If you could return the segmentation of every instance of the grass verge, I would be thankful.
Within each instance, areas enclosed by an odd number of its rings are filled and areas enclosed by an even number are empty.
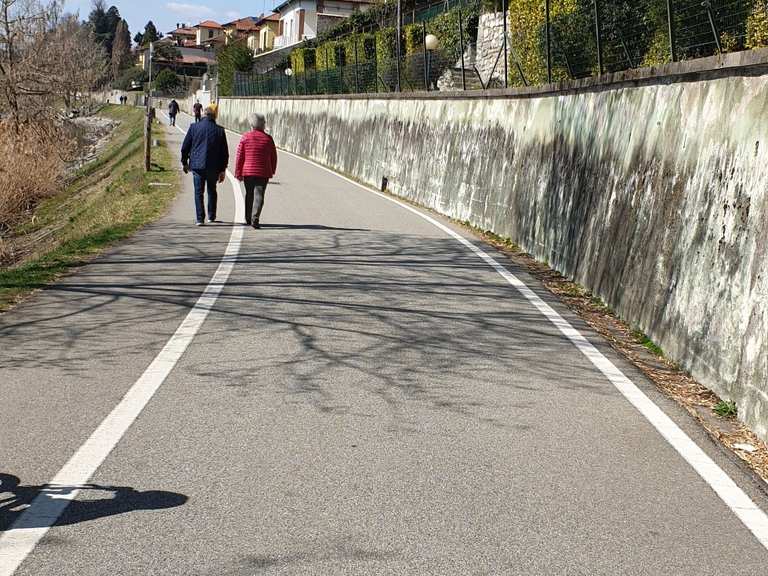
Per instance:
[[[144,225],[162,216],[177,193],[180,183],[178,173],[173,170],[173,158],[164,143],[162,130],[152,134],[161,144],[153,150],[152,171],[145,173],[143,167],[143,110],[131,107],[107,106],[99,114],[120,121],[120,125],[114,130],[110,143],[98,158],[78,171],[73,180],[62,192],[43,201],[36,209],[31,219],[15,231],[15,236],[39,239],[30,255],[12,268],[0,270],[0,311],[8,309],[32,290],[43,287],[73,267],[80,265],[107,247],[129,236]],[[164,185],[150,187],[150,182]]]

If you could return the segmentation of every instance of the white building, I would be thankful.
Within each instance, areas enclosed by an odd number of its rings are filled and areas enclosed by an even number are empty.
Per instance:
[[[319,34],[337,24],[340,20],[348,17],[358,11],[364,10],[375,4],[375,0],[287,0],[275,8],[280,17],[277,36],[274,41],[274,47],[278,49],[293,45],[307,39],[315,38]]]

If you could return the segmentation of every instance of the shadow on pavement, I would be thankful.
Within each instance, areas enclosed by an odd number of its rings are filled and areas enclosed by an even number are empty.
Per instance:
[[[18,477],[10,474],[0,473],[0,532],[9,529],[39,495],[44,495],[51,499],[63,499],[74,490],[80,489],[79,497],[70,503],[52,526],[68,525],[140,510],[156,510],[176,507],[184,504],[188,499],[186,495],[165,491],[138,491],[131,487],[115,486],[103,486],[92,484],[76,486],[21,485]],[[39,523],[25,523],[25,528],[45,527],[51,525],[42,517]],[[105,493],[105,497],[97,497],[97,493]]]

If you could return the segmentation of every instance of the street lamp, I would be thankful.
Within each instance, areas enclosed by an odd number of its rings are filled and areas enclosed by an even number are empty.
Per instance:
[[[426,76],[428,84],[426,89],[429,90],[429,86],[432,82],[431,77],[431,58],[432,52],[439,48],[439,40],[435,35],[431,34],[426,34],[424,37],[424,45],[426,52]]]
[[[284,72],[286,76],[290,78],[293,74],[293,70],[290,68],[286,68]]]

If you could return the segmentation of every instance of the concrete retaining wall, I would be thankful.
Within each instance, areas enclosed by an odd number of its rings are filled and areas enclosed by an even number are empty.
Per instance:
[[[764,439],[768,439],[768,98],[767,52],[683,64],[595,80],[481,96],[357,97],[317,99],[223,99],[220,104],[220,121],[232,128],[243,129],[249,111],[264,112],[278,144],[376,186],[387,175],[392,192],[514,240],[527,251],[595,292],[625,319],[648,334],[668,354],[723,397],[737,401],[740,415]]]

